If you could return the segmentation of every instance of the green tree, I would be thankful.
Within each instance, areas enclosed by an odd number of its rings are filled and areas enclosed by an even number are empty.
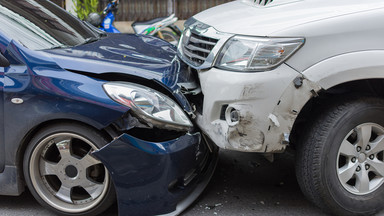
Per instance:
[[[74,4],[75,8],[74,10],[77,14],[78,18],[82,19],[80,20],[85,20],[91,12],[98,12],[99,0],[72,0]]]

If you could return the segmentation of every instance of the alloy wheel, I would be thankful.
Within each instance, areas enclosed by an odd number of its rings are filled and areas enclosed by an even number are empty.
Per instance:
[[[363,195],[371,193],[379,188],[384,183],[384,160],[383,156],[384,150],[384,128],[378,124],[372,123],[367,123],[356,126],[357,127],[350,131],[341,144],[339,149],[337,161],[337,169],[339,181],[346,190],[355,195]]]
[[[31,181],[33,186],[40,197],[47,203],[58,210],[69,213],[77,213],[87,211],[98,205],[106,195],[110,179],[107,171],[100,161],[93,157],[90,153],[97,149],[96,145],[84,137],[73,133],[57,133],[47,137],[38,143],[32,153],[29,165]]]

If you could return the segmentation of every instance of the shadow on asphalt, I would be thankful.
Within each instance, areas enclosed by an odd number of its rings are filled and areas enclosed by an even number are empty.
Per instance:
[[[212,180],[205,191],[196,203],[183,213],[183,216],[199,216],[212,215],[233,216],[292,215],[324,215],[321,211],[306,200],[300,190],[296,180],[294,168],[294,155],[291,153],[277,154],[274,163],[269,163],[261,154],[235,152],[222,150],[220,153],[220,158],[218,166]],[[40,206],[28,191],[19,197],[0,196],[0,216],[6,216],[26,215],[51,216],[54,214]],[[117,215],[117,206],[115,205],[102,216],[108,216]]]
[[[0,216],[55,216],[56,214],[46,209],[39,204],[27,189],[22,195],[17,197],[9,196],[0,196]],[[116,204],[109,209],[107,211],[103,216],[114,216],[118,215],[117,206]]]
[[[261,154],[236,152],[221,150],[219,163],[215,174],[207,189],[202,195],[196,204],[187,210],[184,215],[188,216],[209,215],[221,215],[230,216],[234,215],[238,216],[271,215],[325,215],[318,209],[305,199],[304,195],[301,192],[296,179],[294,167],[294,155],[288,152],[283,154],[277,154],[275,157],[275,162],[271,163],[264,158]]]

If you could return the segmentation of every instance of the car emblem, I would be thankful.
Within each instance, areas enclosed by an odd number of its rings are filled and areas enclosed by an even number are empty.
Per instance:
[[[194,32],[198,33],[199,34],[203,34],[208,31],[208,30],[210,26],[207,25],[203,23],[198,22],[196,23],[195,24],[191,26],[191,30]]]

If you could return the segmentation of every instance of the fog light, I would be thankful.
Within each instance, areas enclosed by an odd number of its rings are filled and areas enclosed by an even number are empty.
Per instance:
[[[240,119],[240,112],[236,109],[232,107],[228,106],[225,113],[225,118],[228,124],[228,125],[233,126],[237,125],[239,123]]]

